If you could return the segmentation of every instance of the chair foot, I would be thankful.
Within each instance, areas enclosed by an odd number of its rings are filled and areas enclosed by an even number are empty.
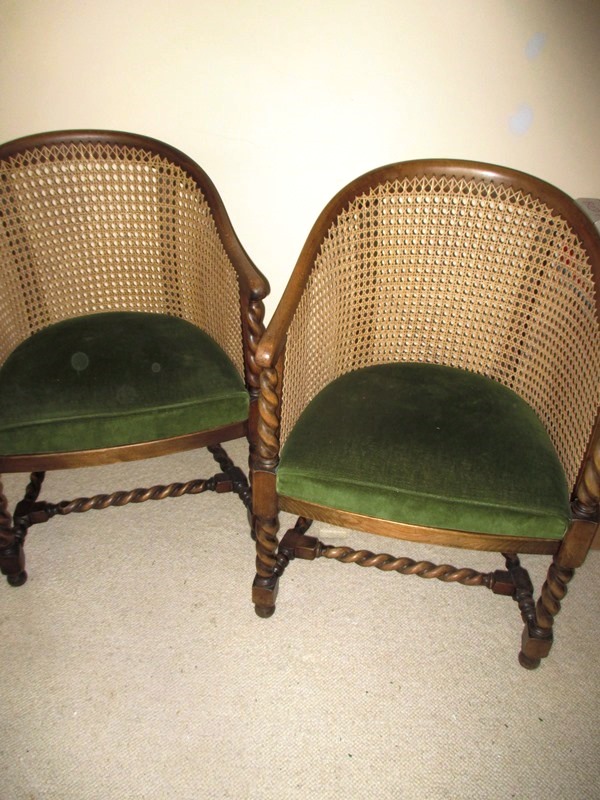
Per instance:
[[[0,551],[0,571],[5,575],[10,586],[17,587],[23,585],[27,579],[27,574],[25,570],[25,555],[22,541],[19,541],[13,533],[14,538],[12,543]]]
[[[273,615],[276,607],[275,603],[278,590],[278,576],[274,575],[267,577],[262,577],[256,574],[252,589],[252,599],[254,603],[256,614],[262,618],[267,618]]]
[[[275,605],[269,606],[261,606],[257,604],[253,607],[255,608],[255,613],[261,618],[269,618],[274,614],[275,610]]]
[[[518,658],[520,665],[526,669],[531,670],[538,668],[541,662],[541,658],[532,658],[528,656],[522,651],[520,651]]]
[[[290,561],[297,558],[315,559],[320,553],[319,548],[321,543],[316,539],[304,535],[304,531],[310,527],[312,521],[299,518],[294,529],[287,531],[279,545],[273,574],[266,577],[256,574],[253,586],[253,598],[256,614],[262,618],[267,618],[273,615],[275,608],[275,600],[277,595],[279,579],[283,574]]]
[[[24,570],[20,572],[21,573],[6,576],[8,584],[13,587],[17,587],[21,586],[26,582],[28,577],[27,572]]]
[[[547,657],[553,645],[553,637],[551,629],[543,629],[531,622],[526,624],[522,634],[521,650],[519,654],[519,663],[526,669],[534,669],[538,667],[542,659]]]

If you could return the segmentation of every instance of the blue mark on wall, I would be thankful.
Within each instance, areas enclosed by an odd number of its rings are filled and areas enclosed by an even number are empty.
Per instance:
[[[509,129],[514,135],[521,136],[527,133],[533,124],[534,116],[533,108],[527,103],[521,103],[509,118]],[[546,43],[546,33],[539,31],[532,35],[526,43],[524,52],[527,59],[532,61],[538,58],[545,47]]]
[[[522,103],[515,112],[509,119],[509,126],[511,131],[516,135],[523,135],[528,131],[532,124],[534,115],[533,110],[528,104]]]
[[[536,32],[528,41],[525,48],[525,54],[529,60],[534,60],[539,56],[545,45],[546,39],[546,34],[542,32]]]

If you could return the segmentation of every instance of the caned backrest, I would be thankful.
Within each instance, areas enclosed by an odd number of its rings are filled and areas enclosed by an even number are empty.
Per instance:
[[[360,178],[337,196],[317,222],[323,234],[311,251],[303,252],[306,285],[287,334],[282,400],[281,441],[285,439],[305,405],[328,383],[344,373],[374,364],[405,361],[430,362],[463,368],[489,376],[516,391],[537,411],[553,440],[571,486],[575,481],[596,418],[600,392],[600,346],[595,274],[600,270],[600,243],[592,225],[573,201],[549,185],[517,172],[464,162],[428,162],[392,165]]]
[[[214,201],[209,204],[205,188],[212,186],[204,172],[177,151],[154,140],[129,134],[79,131],[31,137],[0,147],[0,363],[24,339],[47,325],[66,318],[105,311],[128,310],[163,313],[186,319],[205,330],[220,344],[243,375],[240,298],[237,275],[223,245],[215,219]]]

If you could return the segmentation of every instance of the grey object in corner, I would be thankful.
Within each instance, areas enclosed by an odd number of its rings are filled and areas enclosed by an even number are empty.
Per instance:
[[[583,208],[594,223],[600,233],[600,198],[578,198],[577,203]]]

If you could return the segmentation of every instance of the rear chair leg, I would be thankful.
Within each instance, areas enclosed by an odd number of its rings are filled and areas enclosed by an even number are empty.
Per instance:
[[[7,578],[9,585],[16,587],[23,585],[27,579],[27,574],[25,570],[25,559],[23,545],[24,535],[20,535],[12,523],[11,517],[7,510],[7,501],[1,481],[0,483],[0,570]]]
[[[251,509],[251,489],[247,477],[241,468],[236,466],[222,446],[221,444],[208,446],[208,450],[221,468],[224,474],[228,477],[231,482],[231,491],[237,494],[244,504],[249,513]]]
[[[519,661],[526,669],[533,669],[539,666],[540,659],[549,653],[552,642],[552,632],[547,628],[542,628],[538,623],[536,604],[534,598],[534,589],[528,572],[520,563],[519,558],[514,554],[504,554],[512,588],[511,593],[514,601],[518,604],[525,627],[523,643],[523,649],[519,655]]]

